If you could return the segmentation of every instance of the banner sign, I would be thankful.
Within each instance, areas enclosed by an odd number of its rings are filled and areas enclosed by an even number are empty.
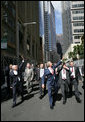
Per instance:
[[[7,49],[7,40],[8,39],[5,38],[1,39],[1,49]]]

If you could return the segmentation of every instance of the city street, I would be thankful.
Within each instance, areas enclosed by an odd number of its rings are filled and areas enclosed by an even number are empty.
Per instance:
[[[18,97],[17,101],[18,105],[14,108],[11,108],[12,104],[12,99],[11,99],[7,101],[2,102],[1,105],[1,121],[84,121],[84,89],[82,87],[82,83],[80,83],[79,86],[79,90],[82,94],[80,95],[82,100],[82,103],[77,103],[75,99],[75,96],[72,96],[72,98],[68,98],[67,101],[67,102],[64,106],[62,103],[62,98],[60,99],[59,97],[61,97],[61,91],[59,91],[58,99],[56,102],[53,110],[50,109],[49,105],[48,94],[46,94],[46,95],[41,101],[39,98],[39,89],[38,84],[35,84],[34,89],[34,91],[30,93],[30,95],[29,96],[25,96],[25,99],[23,103],[19,103],[20,101],[20,97]]]

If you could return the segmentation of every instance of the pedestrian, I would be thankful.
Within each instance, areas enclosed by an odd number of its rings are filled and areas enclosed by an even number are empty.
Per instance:
[[[59,80],[59,68],[58,66],[55,70],[55,93],[57,94],[60,87]]]
[[[12,81],[13,95],[13,103],[12,107],[15,107],[16,105],[16,99],[17,91],[20,92],[21,96],[21,101],[23,101],[23,94],[22,85],[22,81],[20,79],[21,73],[20,69],[21,70],[24,63],[24,59],[23,59],[21,64],[19,66],[17,65],[13,65],[12,67],[12,71],[10,73],[11,78],[12,76]]]
[[[39,82],[40,78],[39,80],[40,76],[40,70],[39,63],[36,68],[36,81]]]
[[[74,66],[74,62],[72,61],[70,61],[69,71],[70,70],[72,72],[70,76],[70,81],[69,88],[71,97],[72,95],[72,87],[74,86],[75,93],[75,97],[77,101],[77,102],[81,103],[80,94],[78,88],[78,78],[80,74],[79,69],[77,66]]]
[[[83,84],[82,88],[84,89],[84,66],[83,64],[81,71],[82,69],[82,80]]]
[[[5,75],[6,79],[5,77],[7,84],[7,99],[10,98],[11,93],[10,90],[11,79],[10,74],[9,74],[12,69],[12,64],[8,65],[10,66],[6,66],[5,71]]]
[[[34,77],[34,73],[32,68],[31,67],[30,63],[27,63],[27,64],[24,75],[24,81],[27,83],[23,85],[27,86],[26,87],[29,94],[29,90],[31,86],[33,91],[33,83],[32,82]]]
[[[60,86],[63,99],[63,104],[65,104],[67,99],[68,90],[68,86],[70,82],[69,74],[71,74],[71,72],[68,67],[67,67],[65,63],[64,62],[62,66],[58,68],[59,76],[59,82]]]
[[[33,70],[34,74],[33,81],[35,81],[35,68],[33,63],[31,66],[31,67]]]
[[[10,64],[9,67],[9,76],[10,88],[10,96],[11,98],[11,94],[12,82],[12,78],[10,74],[11,70],[12,72],[12,66],[14,65]]]
[[[41,82],[42,77],[44,74],[44,65],[42,64],[40,64],[40,78],[39,83],[40,93],[40,97],[38,98],[42,99],[43,95],[43,92],[45,88],[43,90],[42,87],[42,80]]]
[[[45,69],[44,74],[42,78],[42,88],[44,88],[45,77],[47,76],[47,81],[48,93],[49,99],[50,107],[52,110],[54,105],[53,102],[54,102],[53,99],[54,85],[54,77],[55,79],[54,72],[55,68],[61,64],[62,63],[62,59],[61,61],[59,61],[56,65],[52,67],[52,63],[50,62],[51,61],[47,62],[47,69]]]

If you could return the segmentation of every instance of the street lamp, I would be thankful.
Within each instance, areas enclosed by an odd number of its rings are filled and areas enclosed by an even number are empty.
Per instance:
[[[23,24],[24,26],[34,24],[36,24],[36,22],[31,22],[29,23],[25,23]]]

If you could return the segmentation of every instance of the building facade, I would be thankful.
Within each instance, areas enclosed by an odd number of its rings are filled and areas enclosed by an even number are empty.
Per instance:
[[[84,1],[71,1],[71,17],[72,31],[72,35],[73,43],[76,44],[74,43],[78,44],[81,43],[81,36],[83,36],[84,32]]]
[[[56,62],[53,60],[57,60],[56,57],[57,52],[56,51],[56,38],[55,23],[55,13],[54,8],[51,2],[52,1],[40,1],[39,4],[40,8],[39,6],[40,10],[40,34],[42,38],[43,44],[42,42],[43,46],[43,61],[46,62],[49,60],[53,61],[51,62]],[[55,52],[55,57],[54,55]]]
[[[59,56],[59,58],[62,58],[63,54],[63,49],[64,51],[63,47],[64,43],[63,45],[63,34],[56,34],[56,40],[57,52]]]
[[[74,46],[71,46],[71,44],[80,44],[81,42],[81,37],[83,36],[84,32],[84,1],[62,1],[62,15],[63,31],[63,37],[64,41],[63,39],[64,43],[63,47],[64,49],[64,54],[67,54],[65,55],[67,58],[68,51],[66,51],[70,49],[71,50],[69,51],[74,50],[70,48]]]
[[[40,45],[39,27],[39,2],[31,1],[2,1],[1,4],[1,38],[3,42],[4,35],[6,35],[7,41],[7,49],[3,49],[1,50],[1,54],[4,55],[11,57],[19,58],[20,55],[24,55],[24,56],[29,62],[34,63],[39,63],[40,61],[40,51],[39,53]],[[31,22],[36,22],[36,24],[35,25],[31,24],[26,24],[26,26],[25,27],[25,23],[29,23]]]
[[[16,56],[16,6],[14,1],[9,1],[11,2],[5,1],[1,1],[1,44],[3,44],[4,46],[3,39],[4,41],[4,37],[5,35],[7,46],[5,48],[1,45],[2,46],[1,49],[1,54],[3,55],[12,56],[12,58],[15,54]]]

